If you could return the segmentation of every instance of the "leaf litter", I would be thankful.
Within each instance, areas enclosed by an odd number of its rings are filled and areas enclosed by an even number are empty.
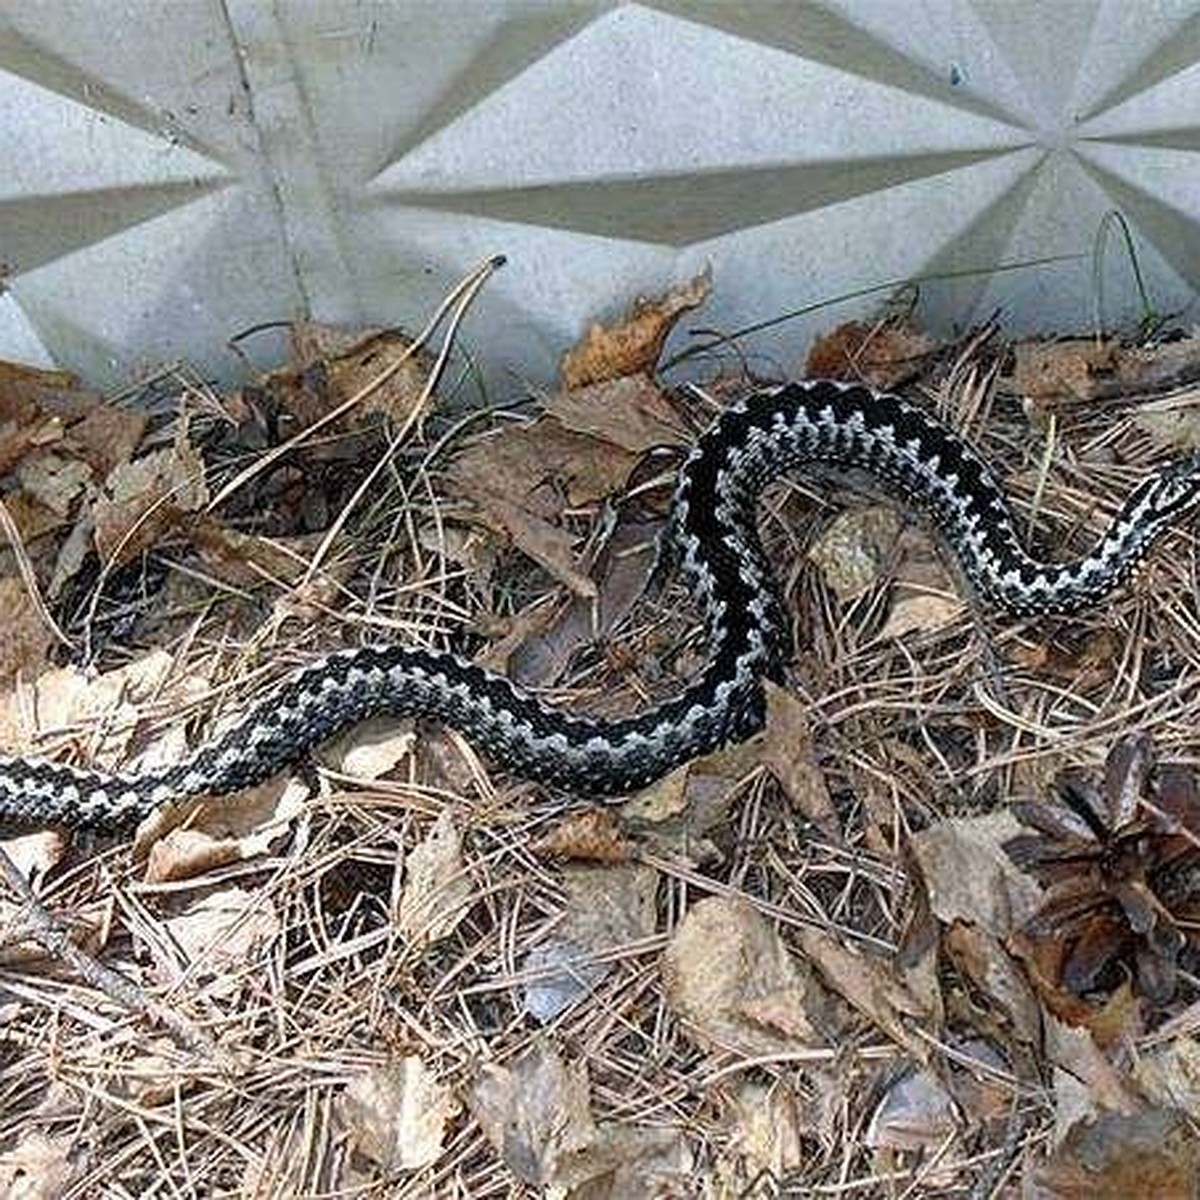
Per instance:
[[[1139,1179],[1181,1196],[1196,1188],[1197,1053],[1195,698],[1200,631],[1189,596],[1196,544],[1184,528],[1103,611],[1050,622],[1006,622],[976,610],[930,534],[872,496],[794,479],[770,489],[760,525],[796,630],[796,654],[759,737],[688,765],[624,804],[575,806],[479,760],[465,739],[413,722],[369,721],[254,793],[163,809],[129,843],[49,832],[7,841],[10,893],[0,914],[8,1049],[0,1137],[0,1187],[7,1196],[136,1194],[632,1195],[1126,1195]],[[730,367],[699,392],[670,391],[655,372],[667,337],[712,288],[704,275],[584,335],[550,396],[465,417],[441,368],[486,267],[446,299],[447,336],[296,326],[293,361],[227,395],[175,371],[120,403],[87,392],[62,373],[0,362],[0,459],[9,543],[0,554],[2,747],[124,769],[173,761],[295,663],[367,637],[451,646],[506,669],[563,705],[618,717],[676,693],[707,653],[693,604],[653,557],[680,457],[745,378]],[[1118,339],[1006,344],[992,327],[948,343],[888,314],[832,330],[809,355],[824,373],[906,389],[972,438],[1001,474],[1036,545],[1078,553],[1144,470],[1195,443],[1192,337],[1128,347]]]

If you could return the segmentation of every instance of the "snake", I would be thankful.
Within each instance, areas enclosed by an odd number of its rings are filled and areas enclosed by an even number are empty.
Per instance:
[[[108,773],[33,756],[0,757],[0,819],[123,833],[166,802],[228,795],[265,781],[306,758],[321,742],[373,715],[428,717],[459,731],[491,761],[526,779],[585,796],[620,798],[652,783],[682,763],[758,732],[766,719],[765,681],[783,682],[790,655],[789,625],[757,527],[757,501],[766,486],[784,472],[806,467],[867,478],[889,497],[925,518],[947,547],[967,588],[986,604],[1014,617],[1075,614],[1100,601],[1127,580],[1154,543],[1200,503],[1200,452],[1178,457],[1141,481],[1128,495],[1089,552],[1070,562],[1043,561],[1024,548],[1013,509],[992,470],[967,441],[916,403],[857,383],[808,379],[749,391],[723,410],[699,438],[681,466],[663,534],[669,555],[703,612],[709,649],[704,665],[678,693],[634,715],[610,720],[553,706],[535,694],[451,651],[390,643],[364,644],[320,656],[281,680],[225,731],[201,743],[183,761],[137,773]]]

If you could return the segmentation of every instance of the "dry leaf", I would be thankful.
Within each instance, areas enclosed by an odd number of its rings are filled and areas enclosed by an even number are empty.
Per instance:
[[[841,996],[846,1002],[871,1021],[898,1045],[902,1046],[919,1062],[924,1063],[929,1055],[928,1043],[910,1033],[909,1026],[913,1018],[922,1019],[929,1016],[920,1001],[895,974],[890,963],[849,949],[833,936],[817,929],[802,928],[797,931],[798,941],[810,963],[815,966],[827,987]]]
[[[761,1172],[776,1180],[801,1166],[806,1158],[804,1138],[808,1128],[802,1118],[801,1101],[794,1090],[780,1078],[767,1085],[747,1080],[741,1083],[732,1103],[734,1115],[737,1122],[737,1149],[751,1161],[754,1175]]]
[[[1063,1144],[1045,1161],[1031,1163],[1031,1175],[1022,1194],[1032,1200],[1132,1200],[1139,1197],[1172,1200],[1194,1197],[1200,1187],[1200,1144],[1190,1123],[1181,1114],[1152,1110],[1123,1115],[1103,1114],[1093,1123],[1077,1123]]]
[[[447,1127],[458,1113],[460,1106],[451,1089],[439,1083],[420,1058],[408,1056],[368,1070],[351,1081],[341,1099],[340,1113],[357,1151],[378,1165],[383,1173],[390,1177],[401,1171],[416,1170],[435,1162],[442,1152]]]
[[[148,422],[148,414],[137,409],[121,408],[108,404],[98,404],[68,428],[66,441],[73,455],[88,463],[101,477],[105,477],[117,466],[130,460],[141,441]]]
[[[43,505],[61,519],[67,519],[92,477],[92,469],[87,463],[63,457],[59,454],[47,453],[25,461],[16,472],[17,479],[25,494]]]
[[[24,583],[16,577],[0,577],[0,609],[5,615],[0,627],[0,685],[7,685],[18,677],[26,679],[38,676],[46,667],[49,650],[55,639]]]
[[[570,390],[628,375],[652,372],[666,339],[679,317],[703,303],[711,292],[711,273],[707,270],[685,284],[658,298],[637,300],[629,317],[610,326],[592,324],[579,345],[564,355],[561,372],[564,385]]]
[[[0,698],[0,744],[9,752],[21,753],[36,752],[44,736],[83,728],[89,735],[103,728],[104,740],[88,737],[89,755],[109,767],[126,753],[140,705],[157,698],[175,666],[173,659],[164,651],[153,651],[118,669],[93,678],[78,668],[68,667],[45,671],[34,682]],[[187,694],[190,686],[183,680],[177,684]]]
[[[585,1062],[567,1065],[547,1039],[538,1038],[530,1050],[508,1067],[486,1066],[472,1089],[468,1104],[488,1140],[512,1172],[529,1184],[553,1185],[597,1136],[590,1108],[588,1075]]]
[[[811,378],[824,378],[866,383],[880,390],[891,390],[916,376],[937,347],[937,343],[906,321],[889,321],[870,324],[850,320],[816,340],[810,350],[805,365],[805,375]]]
[[[866,1144],[874,1148],[888,1148],[903,1151],[935,1149],[957,1132],[958,1123],[952,1098],[938,1078],[928,1069],[906,1071],[889,1085],[872,1116],[865,1134]]]
[[[422,400],[433,360],[407,336],[394,329],[347,332],[309,322],[298,322],[293,328],[293,348],[298,364],[269,374],[262,385],[278,406],[295,416],[303,427],[310,425],[362,392],[362,401],[335,423],[333,428],[352,429],[361,427],[367,418],[384,414],[395,426],[403,426]]]
[[[185,974],[192,981],[203,981],[210,995],[229,996],[241,990],[244,975],[258,970],[255,965],[261,945],[279,935],[281,923],[273,903],[264,891],[252,893],[235,886],[207,893],[192,903],[181,913],[165,920],[172,944],[183,962],[165,958],[154,938],[145,944],[155,959],[154,973],[164,987],[172,988],[178,985]]]
[[[66,1194],[73,1181],[85,1167],[85,1161],[77,1154],[74,1142],[66,1137],[54,1138],[33,1130],[23,1135],[14,1148],[0,1155],[0,1196],[5,1200],[56,1200]]]
[[[474,899],[474,888],[462,857],[462,840],[449,809],[444,807],[423,841],[408,854],[405,866],[405,879],[396,919],[398,931],[412,944],[424,945],[448,936],[465,916]]]
[[[829,1006],[821,988],[804,964],[791,955],[771,925],[743,900],[713,896],[696,904],[682,919],[662,957],[662,973],[668,1007],[686,1024],[689,1035],[707,1049],[735,1052],[749,1057],[783,1055],[825,1044],[817,1029]]]
[[[106,479],[103,495],[93,504],[94,536],[96,548],[105,562],[126,563],[160,542],[190,514],[200,511],[209,501],[203,463],[181,429],[173,446],[154,451],[134,461],[118,465]]]
[[[524,1009],[542,1023],[550,1021],[564,1009],[593,990],[610,973],[611,965],[596,958],[631,943],[642,942],[654,933],[657,919],[656,899],[659,876],[653,868],[642,866],[590,867],[572,865],[563,869],[563,878],[568,900],[552,936],[530,950],[521,962],[521,970],[534,976],[523,990]]]
[[[398,764],[412,755],[417,739],[411,721],[390,717],[376,717],[359,722],[323,746],[320,758],[340,773],[358,780],[373,781],[391,772]]]
[[[1023,829],[1012,814],[1006,810],[978,817],[946,819],[912,837],[912,847],[927,885],[932,911],[943,924],[959,920],[970,922],[1000,938],[1007,937],[1034,914],[1042,902],[1042,889],[1015,865],[1004,849],[1004,844]]]
[[[1118,345],[1110,339],[1076,338],[1050,342],[1021,342],[1014,347],[1013,388],[1020,394],[1038,403],[1064,399],[1086,400],[1095,399],[1101,392],[1101,382],[1112,378],[1117,370]]]
[[[608,808],[590,808],[579,812],[574,812],[531,843],[530,851],[538,855],[613,864],[626,862],[631,855],[632,847],[613,811]]]
[[[250,788],[218,797],[190,798],[178,803],[167,802],[139,825],[134,844],[135,858],[146,857],[146,880],[154,882],[192,878],[232,862],[244,861],[266,853],[277,839],[287,834],[309,793],[308,785],[298,778],[280,776]]]
[[[768,681],[765,686],[767,702],[767,717],[762,746],[762,761],[783,788],[791,802],[801,814],[835,842],[841,842],[841,826],[814,749],[807,707],[790,692]]]
[[[1187,1115],[1194,1121],[1200,1119],[1200,1044],[1194,1036],[1182,1035],[1163,1045],[1158,1045],[1139,1052],[1132,1069],[1132,1076],[1142,1094],[1152,1103],[1161,1108],[1177,1110]]]
[[[555,419],[570,431],[590,436],[639,456],[650,450],[665,446],[686,447],[692,441],[676,412],[657,387],[642,375],[627,375],[622,377],[560,393],[552,397],[545,406],[545,415]]]
[[[307,573],[308,563],[303,551],[313,544],[313,539],[272,539],[231,529],[211,514],[202,514],[189,525],[188,537],[208,569],[218,578],[238,587],[255,587],[266,581],[293,587]]]

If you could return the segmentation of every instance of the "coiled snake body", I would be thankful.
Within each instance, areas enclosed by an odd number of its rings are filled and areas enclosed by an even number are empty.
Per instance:
[[[679,695],[637,716],[611,721],[554,709],[500,677],[450,653],[382,644],[338,652],[307,665],[260,701],[234,727],[175,766],[138,775],[111,775],[31,758],[0,758],[0,817],[120,831],[130,827],[167,799],[224,794],[264,781],[352,722],[377,714],[434,716],[462,732],[497,763],[525,777],[591,795],[618,795],[649,783],[680,763],[758,730],[764,718],[763,679],[780,680],[787,656],[787,629],[755,527],[755,503],[763,487],[783,470],[810,463],[870,474],[906,505],[923,510],[958,560],[965,578],[981,599],[1016,615],[1074,612],[1094,603],[1124,581],[1158,537],[1200,501],[1200,457],[1180,458],[1135,488],[1089,555],[1067,564],[1041,562],[1027,554],[1016,535],[1012,511],[988,467],[967,444],[929,415],[898,397],[831,381],[808,381],[755,392],[726,410],[698,442],[681,470],[667,535],[706,615],[711,653],[706,668]]]

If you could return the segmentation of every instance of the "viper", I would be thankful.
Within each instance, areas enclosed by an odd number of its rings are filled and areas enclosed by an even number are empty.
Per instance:
[[[1183,456],[1142,481],[1130,494],[1090,552],[1072,562],[1047,562],[1030,555],[1018,536],[1012,509],[991,470],[969,444],[928,413],[900,397],[851,384],[816,379],[752,391],[726,409],[700,438],[680,470],[665,538],[706,619],[709,653],[705,668],[673,698],[629,718],[608,720],[554,708],[505,679],[453,653],[391,644],[364,645],[323,656],[282,681],[224,732],[175,765],[138,774],[109,774],[29,757],[0,758],[0,817],[117,831],[129,829],[165,800],[225,795],[271,777],[350,724],[378,714],[434,717],[462,732],[491,759],[522,776],[586,795],[619,796],[654,781],[680,763],[756,732],[764,723],[764,680],[781,680],[790,651],[786,622],[756,527],[756,502],[764,487],[782,472],[810,464],[870,476],[904,507],[922,512],[955,558],[968,585],[980,600],[1012,615],[1072,614],[1092,606],[1124,582],[1156,540],[1200,503],[1200,455]]]

